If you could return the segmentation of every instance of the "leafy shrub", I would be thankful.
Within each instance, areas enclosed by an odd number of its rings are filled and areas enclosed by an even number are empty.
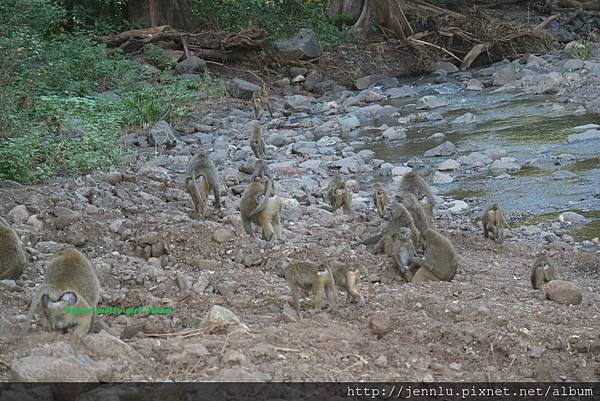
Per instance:
[[[589,41],[585,40],[581,40],[575,42],[568,50],[569,54],[574,58],[582,60],[588,60],[592,56],[593,50],[593,43]]]

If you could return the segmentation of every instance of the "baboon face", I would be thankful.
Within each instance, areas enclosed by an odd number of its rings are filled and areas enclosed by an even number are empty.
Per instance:
[[[411,230],[409,228],[403,227],[398,232],[398,237],[401,241],[406,242],[410,240],[411,240],[412,234]]]

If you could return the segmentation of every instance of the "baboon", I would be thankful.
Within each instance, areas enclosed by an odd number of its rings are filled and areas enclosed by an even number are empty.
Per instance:
[[[542,285],[556,279],[555,268],[548,255],[545,249],[535,261],[533,265],[530,278],[533,289],[540,289]]]
[[[359,269],[351,267],[343,263],[336,261],[330,261],[329,266],[335,282],[336,288],[341,288],[345,290],[346,294],[346,303],[352,303],[357,302],[360,306],[364,305],[364,298],[360,291],[359,285],[360,283],[361,273]]]
[[[504,232],[504,227],[510,228],[505,219],[504,215],[500,207],[496,203],[492,203],[491,205],[487,207],[483,213],[482,218],[483,232],[485,238],[489,238],[493,240],[498,244],[502,244],[504,237],[503,230]]]
[[[390,256],[392,257],[401,275],[406,282],[411,282],[413,277],[414,271],[410,258],[417,256],[413,243],[411,239],[412,235],[411,231],[406,227],[402,227],[393,237],[392,247]]]
[[[220,190],[217,170],[213,162],[205,151],[200,151],[190,160],[186,174],[186,188],[192,197],[196,211],[199,216],[204,216],[206,212],[206,205],[208,198],[208,193],[212,190],[214,197],[214,205],[215,209],[220,210],[221,205],[220,198]],[[198,177],[202,177],[200,181],[199,186],[197,181]]]
[[[37,308],[40,298],[42,310],[48,321],[50,331],[56,331],[65,334],[71,332],[80,336],[87,334],[93,326],[95,311],[99,297],[99,280],[90,262],[84,255],[74,248],[68,248],[58,253],[50,262],[47,268],[44,282],[38,291],[34,294],[22,335],[28,332],[32,317]]]
[[[429,227],[425,232],[421,233],[421,239],[424,250],[424,258],[416,257],[408,258],[418,269],[410,282],[437,281],[451,281],[455,275],[457,270],[457,260],[453,246],[447,238],[433,229]]]
[[[282,241],[283,237],[281,222],[281,215],[283,206],[283,202],[278,196],[265,196],[265,186],[256,180],[247,185],[242,195],[240,203],[240,209],[243,226],[246,233],[253,237],[254,235],[251,224],[252,223],[259,225],[262,230],[262,238],[267,241],[275,240]]]
[[[396,233],[403,227],[408,227],[412,233],[412,240],[414,245],[418,247],[419,240],[418,238],[419,232],[416,227],[413,219],[408,210],[401,203],[397,203],[387,210],[386,215],[387,224],[381,233],[362,241],[362,244],[369,245],[375,245],[375,249],[382,249],[385,241],[385,236],[388,235],[392,237]]]
[[[273,118],[273,115],[270,102],[269,95],[267,89],[263,86],[257,90],[253,93],[251,103],[252,101],[252,107],[255,114],[255,118],[259,121],[266,108],[269,113],[271,118]]]
[[[422,205],[412,193],[408,192],[400,192],[396,194],[396,199],[402,203],[410,213],[413,218],[416,227],[420,232],[424,232],[429,226],[429,220]]]
[[[352,194],[348,189],[345,183],[337,171],[336,171],[330,180],[328,184],[327,191],[329,202],[331,206],[332,212],[334,212],[342,206],[344,213],[349,214],[351,211]]]
[[[286,256],[280,262],[281,275],[286,279],[292,295],[295,309],[299,318],[300,316],[300,289],[306,292],[313,291],[313,302],[315,312],[321,312],[321,299],[324,291],[328,300],[328,311],[333,311],[337,310],[337,292],[334,279],[331,270],[314,262],[291,259]]]
[[[410,171],[403,176],[400,183],[399,190],[401,192],[407,192],[412,193],[423,206],[431,225],[433,222],[433,208],[435,205],[435,199],[428,184],[418,175],[414,171]]]
[[[256,125],[253,129],[252,133],[250,137],[250,145],[255,155],[259,159],[266,159],[265,143],[262,137],[262,134],[260,126]]]
[[[385,213],[385,209],[387,208],[389,201],[388,196],[382,183],[378,182],[373,184],[373,193],[374,203],[380,217],[383,218]]]
[[[27,258],[22,244],[19,238],[15,232],[11,227],[4,219],[0,217],[0,280],[9,279],[16,280],[22,273],[27,262]]]
[[[255,163],[253,172],[251,176],[251,181],[257,181],[262,183],[266,186],[265,195],[270,196],[274,195],[274,183],[273,174],[268,165],[266,161],[259,159]]]

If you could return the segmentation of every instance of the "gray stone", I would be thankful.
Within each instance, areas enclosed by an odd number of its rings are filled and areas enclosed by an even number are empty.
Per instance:
[[[432,95],[428,95],[421,98],[417,101],[416,106],[416,110],[421,110],[425,109],[429,110],[447,105],[446,101],[436,96]]]
[[[316,101],[315,97],[310,96],[298,95],[288,96],[285,100],[285,107],[290,109],[296,112],[309,112],[312,106]]]
[[[292,153],[308,156],[316,155],[319,149],[317,143],[312,141],[297,141],[292,146]]]
[[[191,56],[178,63],[175,67],[175,72],[178,74],[196,74],[205,72],[207,68],[206,62],[202,59],[196,56]]]
[[[293,58],[303,58],[301,57],[312,58],[318,57],[323,53],[317,36],[311,29],[301,29],[298,33],[292,37],[287,39],[279,40],[274,43],[274,48],[285,56]]]
[[[397,127],[390,127],[383,132],[382,135],[386,140],[396,140],[405,139],[406,137],[406,132],[403,128]]]
[[[577,134],[572,134],[567,137],[566,142],[567,143],[571,144],[576,143],[587,141],[598,140],[600,140],[600,130],[596,129],[591,129],[584,132]]]
[[[341,127],[343,133],[348,132],[349,132],[359,127],[360,125],[360,121],[356,115],[352,114],[347,114],[346,116],[340,117],[338,118],[338,122]]]
[[[360,78],[356,80],[355,85],[358,90],[361,90],[366,89],[372,85],[378,84],[383,81],[387,80],[391,79],[390,78],[384,75],[368,75],[370,76],[365,76]]]
[[[440,61],[435,63],[434,63],[431,68],[432,71],[441,70],[448,72],[446,73],[451,73],[458,72],[459,68],[453,64],[449,62],[445,61]]]
[[[560,304],[569,305],[577,305],[582,303],[582,291],[574,283],[563,280],[554,280],[542,287],[546,294],[547,298]]]
[[[482,167],[492,163],[492,159],[485,155],[479,152],[473,152],[468,155],[459,157],[458,162],[462,165],[473,167]]]
[[[475,116],[471,113],[466,113],[461,116],[455,118],[452,122],[454,124],[471,124],[475,123]]]
[[[381,116],[387,114],[392,114],[393,110],[387,109],[389,106],[384,107],[378,104],[372,104],[367,106],[358,108],[352,110],[352,113],[360,120],[362,124],[366,124],[371,121],[372,121]]]
[[[160,147],[165,146],[168,148],[174,147],[176,145],[177,141],[173,134],[170,124],[165,121],[159,121],[151,128],[146,137],[147,141],[150,146]]]
[[[242,99],[246,100],[250,100],[254,92],[261,88],[257,85],[252,83],[238,78],[235,78],[229,82],[229,91],[232,96]]]
[[[37,356],[28,356],[14,361],[11,365],[11,372],[14,380],[22,382],[99,382],[94,367],[81,361],[74,357],[67,357],[59,358],[35,355]]]
[[[29,211],[25,205],[18,205],[8,212],[6,216],[8,221],[17,224],[24,224],[28,220],[29,216]]]
[[[499,70],[493,74],[493,86],[503,86],[503,85],[515,83],[517,77],[515,72],[513,68],[509,67],[506,67]]]
[[[417,95],[416,91],[409,86],[407,85],[403,85],[405,86],[390,88],[383,93],[391,99],[396,99],[400,98],[413,97]]]
[[[588,222],[587,218],[577,213],[569,211],[566,212],[563,212],[559,217],[560,220],[567,222],[575,224]]]
[[[596,124],[587,124],[585,125],[577,126],[572,128],[571,131],[572,134],[577,134],[585,132],[589,130],[600,130],[600,125]]]
[[[507,157],[503,157],[502,159],[496,160],[491,164],[490,169],[494,174],[505,172],[512,172],[519,171],[522,167],[516,163],[514,158]]]
[[[217,228],[213,233],[212,239],[216,242],[218,243],[222,243],[231,241],[235,236],[235,233],[231,230],[224,228]]]
[[[204,323],[217,324],[234,324],[238,326],[242,329],[247,331],[248,327],[242,323],[235,313],[224,307],[218,305],[214,305],[207,313],[204,319]]]
[[[360,158],[353,156],[348,157],[335,161],[331,162],[330,165],[332,167],[347,168],[351,172],[355,173],[358,172],[363,164],[362,160]]]
[[[576,174],[570,171],[566,170],[559,170],[554,172],[553,172],[551,176],[554,180],[569,180],[578,178]]]
[[[369,162],[371,160],[375,157],[375,152],[371,150],[367,149],[363,149],[357,153],[357,156],[361,157],[365,162]]]
[[[445,184],[453,182],[453,177],[448,174],[437,171],[435,171],[432,178],[432,181],[434,185]]]
[[[447,171],[456,170],[460,168],[460,164],[456,161],[452,159],[448,159],[438,165],[438,170],[443,171]]]
[[[433,134],[428,137],[427,139],[432,140],[439,141],[444,140],[447,138],[445,134],[439,132],[434,134]]]
[[[584,65],[583,61],[579,59],[569,59],[564,62],[562,66],[562,70],[565,71],[569,71],[580,70]]]
[[[480,80],[474,79],[469,79],[469,80],[465,82],[465,89],[471,91],[482,91],[483,89],[483,85]]]
[[[590,113],[600,114],[600,96],[595,99],[585,103],[585,109]]]
[[[456,200],[451,202],[450,201],[450,206],[448,210],[452,213],[455,214],[461,213],[469,209],[469,207],[467,203],[461,200]]]
[[[447,141],[429,150],[424,153],[425,158],[426,157],[447,156],[457,153],[457,148],[451,141]]]

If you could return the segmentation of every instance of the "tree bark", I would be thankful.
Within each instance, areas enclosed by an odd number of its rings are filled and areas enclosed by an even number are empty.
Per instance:
[[[372,12],[373,7],[372,6],[373,0],[363,0],[362,9],[359,17],[354,26],[363,36],[364,38],[368,38],[369,27],[371,22]]]
[[[130,21],[141,21],[144,27],[150,27],[164,25],[168,25],[172,27],[190,32],[193,32],[199,29],[200,25],[199,19],[193,15],[190,0],[129,0],[127,3],[127,19]]]

